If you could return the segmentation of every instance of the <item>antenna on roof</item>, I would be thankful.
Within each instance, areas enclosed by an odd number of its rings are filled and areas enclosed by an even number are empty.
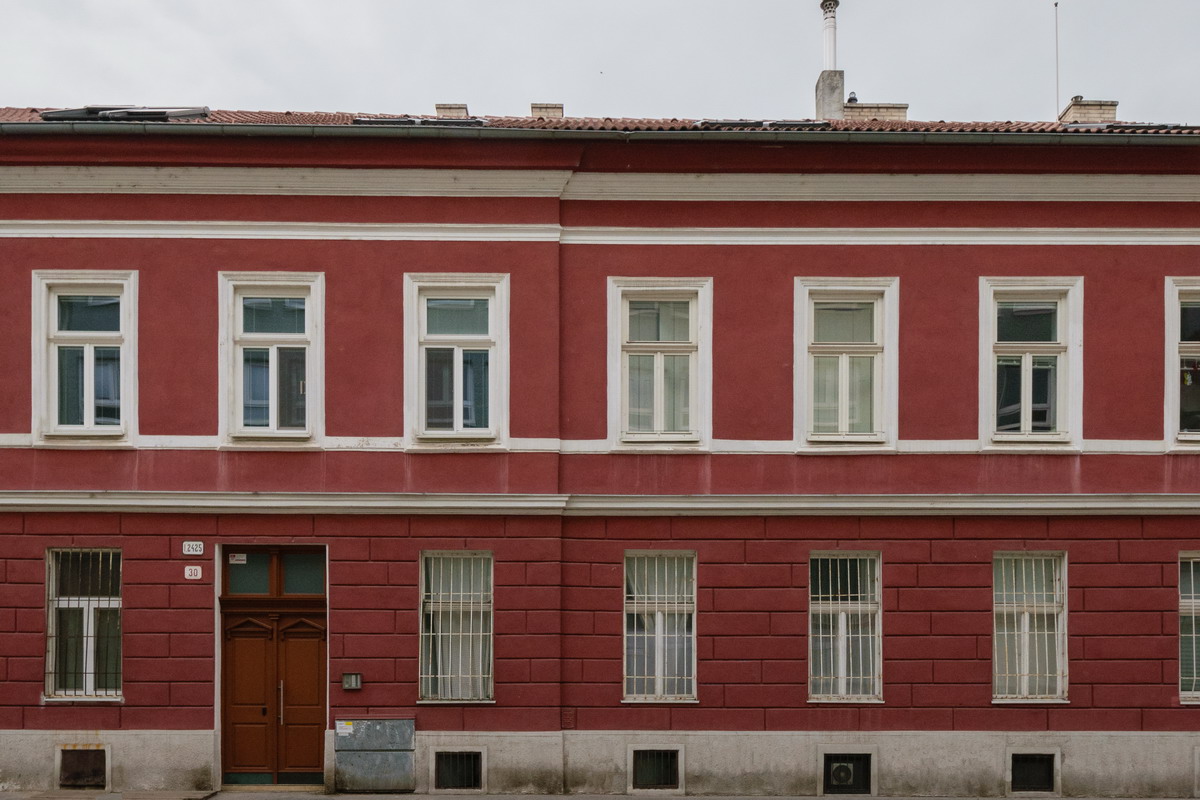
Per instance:
[[[1054,4],[1055,28],[1055,93],[1053,110],[1057,114],[1061,104],[1060,71],[1060,47],[1059,24],[1059,2],[1056,0]]]
[[[840,4],[840,0],[821,0],[821,6],[823,13],[824,70],[837,70],[836,10]]]

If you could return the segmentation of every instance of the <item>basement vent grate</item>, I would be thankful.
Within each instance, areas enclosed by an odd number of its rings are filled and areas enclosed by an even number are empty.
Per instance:
[[[637,789],[679,789],[679,750],[671,750],[634,750],[633,755],[633,765],[632,788]]]
[[[82,789],[106,789],[106,750],[98,748],[89,748],[85,749],[61,749],[59,788]]]
[[[1011,766],[1011,791],[1016,792],[1054,792],[1054,764],[1055,758],[1053,754],[1013,754]]]
[[[435,756],[435,789],[482,789],[482,753],[478,751],[461,751],[459,752],[438,752]]]
[[[824,794],[871,794],[871,754],[825,754],[824,759]]]

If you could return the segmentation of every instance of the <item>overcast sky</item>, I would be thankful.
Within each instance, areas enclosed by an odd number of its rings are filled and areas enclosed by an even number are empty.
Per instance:
[[[819,0],[259,0],[0,0],[0,106],[62,107],[90,104],[201,105],[225,109],[432,113],[435,102],[466,102],[475,115],[527,115],[530,102],[562,102],[568,115],[780,119],[812,117],[813,85],[823,62]],[[843,0],[839,12],[839,67],[846,71],[846,86],[864,102],[908,102],[912,120],[1047,120],[1061,107],[1055,98],[1055,17],[1053,0]],[[1200,123],[1200,0],[1060,0],[1062,97],[1120,100],[1119,117],[1123,120]]]

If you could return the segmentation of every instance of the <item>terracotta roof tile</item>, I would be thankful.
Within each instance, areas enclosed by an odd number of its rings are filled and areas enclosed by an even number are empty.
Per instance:
[[[985,121],[965,122],[935,121],[844,120],[823,121],[817,120],[721,120],[633,118],[623,117],[565,117],[481,116],[482,127],[501,129],[640,132],[723,131],[746,131],[761,130],[778,131],[823,130],[844,132],[985,133],[1106,133],[1147,135],[1200,134],[1200,125],[1151,125],[1131,123],[1113,123],[1109,125],[1068,125],[1057,122]],[[359,114],[347,112],[320,112],[212,110],[206,119],[185,119],[151,123],[172,125],[187,124],[338,126],[353,125],[355,119],[386,120],[413,120],[428,125],[438,117],[419,115]],[[0,108],[0,123],[25,122],[41,122],[38,108]]]

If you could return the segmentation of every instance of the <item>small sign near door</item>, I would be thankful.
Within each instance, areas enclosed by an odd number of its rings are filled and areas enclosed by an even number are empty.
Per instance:
[[[187,580],[201,580],[203,577],[203,570],[201,565],[186,565],[184,572],[184,578]]]
[[[228,563],[232,565],[243,565],[247,564],[247,553],[230,553],[228,557]]]
[[[182,544],[182,555],[187,556],[200,556],[204,555],[204,543],[201,541],[184,541]]]

